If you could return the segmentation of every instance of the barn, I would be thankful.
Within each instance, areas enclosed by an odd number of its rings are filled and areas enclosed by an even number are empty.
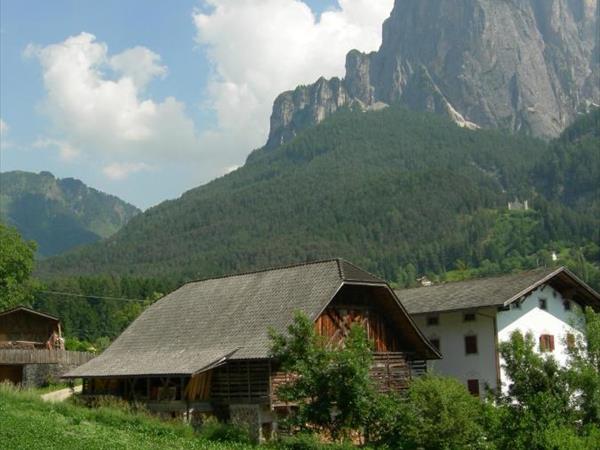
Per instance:
[[[7,381],[29,387],[41,386],[50,382],[58,381],[61,374],[91,359],[93,355],[83,352],[71,352],[65,350],[60,318],[23,306],[19,306],[0,313],[0,382]]]
[[[144,403],[150,410],[169,415],[181,415],[190,419],[195,414],[209,411],[225,419],[246,424],[267,436],[275,424],[278,411],[286,406],[277,399],[277,387],[287,376],[278,371],[277,363],[269,357],[270,344],[268,329],[284,332],[291,323],[296,312],[300,310],[313,320],[317,331],[332,340],[342,339],[353,322],[362,323],[374,345],[374,364],[372,374],[382,390],[401,390],[426,367],[425,360],[439,358],[439,354],[422,334],[386,282],[342,259],[332,259],[187,283],[150,306],[125,330],[103,354],[67,374],[70,378],[84,378],[83,395],[92,398],[109,395]]]

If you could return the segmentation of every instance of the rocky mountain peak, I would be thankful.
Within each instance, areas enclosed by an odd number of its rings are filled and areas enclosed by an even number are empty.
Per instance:
[[[267,147],[274,147],[288,141],[301,130],[318,123],[341,108],[377,109],[393,103],[401,103],[411,109],[435,112],[449,117],[460,125],[468,127],[491,127],[526,133],[545,138],[555,137],[574,120],[577,114],[600,102],[600,46],[596,30],[598,19],[598,0],[396,0],[390,16],[383,24],[382,44],[379,51],[365,54],[353,49],[346,57],[346,73],[344,78],[320,79],[314,84],[283,93],[275,99]]]

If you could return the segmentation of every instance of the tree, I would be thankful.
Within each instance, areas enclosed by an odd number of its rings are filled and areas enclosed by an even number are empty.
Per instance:
[[[579,355],[581,366],[572,364],[562,368],[552,356],[544,356],[534,352],[535,344],[532,336],[528,334],[524,336],[518,331],[512,334],[509,341],[501,344],[500,351],[505,361],[504,365],[509,383],[507,391],[497,393],[495,428],[490,431],[498,448],[514,450],[560,448],[597,448],[591,443],[600,433],[597,424],[582,428],[581,415],[584,409],[590,412],[597,411],[597,379],[590,378],[588,370],[595,357]],[[598,329],[594,330],[596,337],[591,339],[597,339]],[[592,328],[597,327],[598,322],[594,322]],[[580,381],[579,387],[575,381]]]
[[[0,311],[22,303],[29,303],[32,298],[32,284],[30,281],[30,276],[33,269],[35,249],[36,249],[35,243],[31,241],[24,241],[16,230],[1,223],[0,224]]]
[[[371,349],[364,328],[358,325],[353,325],[343,343],[338,346],[328,346],[325,339],[317,334],[312,323],[305,315],[298,313],[289,327],[287,335],[271,332],[272,345],[271,354],[279,362],[281,370],[294,375],[293,380],[278,389],[277,394],[282,400],[298,403],[298,411],[289,420],[290,424],[298,429],[309,429],[327,432],[335,439],[345,436],[349,431],[361,428],[374,392],[369,374],[372,358]]]
[[[568,377],[571,384],[578,393],[574,398],[577,405],[575,409],[580,415],[582,423],[591,425],[600,426],[600,315],[588,306],[584,312],[585,338],[580,340],[570,350]]]
[[[405,395],[378,395],[370,410],[369,434],[372,442],[379,446],[393,450],[424,449],[480,449],[491,448],[486,436],[486,420],[492,407],[469,394],[465,387],[455,379],[430,375],[413,380]]]

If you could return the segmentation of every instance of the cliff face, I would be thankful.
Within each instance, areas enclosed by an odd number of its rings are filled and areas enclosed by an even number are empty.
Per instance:
[[[600,52],[596,27],[598,10],[597,0],[397,0],[392,13],[383,25],[383,39],[379,51],[366,54],[353,50],[347,55],[345,79],[319,80],[314,84],[283,93],[275,100],[267,146],[274,147],[289,140],[300,130],[318,123],[342,107],[379,108],[392,103],[401,103],[412,109],[436,112],[450,117],[462,126],[501,128],[547,138],[557,136],[575,117],[578,112],[587,110],[591,104],[600,104]]]

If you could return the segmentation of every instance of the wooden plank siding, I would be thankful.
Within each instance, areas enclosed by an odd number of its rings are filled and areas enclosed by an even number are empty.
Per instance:
[[[58,363],[65,364],[80,365],[92,359],[95,355],[86,352],[82,352],[61,350],[39,349],[0,349],[0,365],[25,364],[47,364]]]
[[[211,390],[210,397],[213,402],[229,404],[234,403],[263,403],[268,404],[270,400],[270,392],[271,362],[268,360],[243,360],[241,361],[231,361],[220,367],[213,369]]]

